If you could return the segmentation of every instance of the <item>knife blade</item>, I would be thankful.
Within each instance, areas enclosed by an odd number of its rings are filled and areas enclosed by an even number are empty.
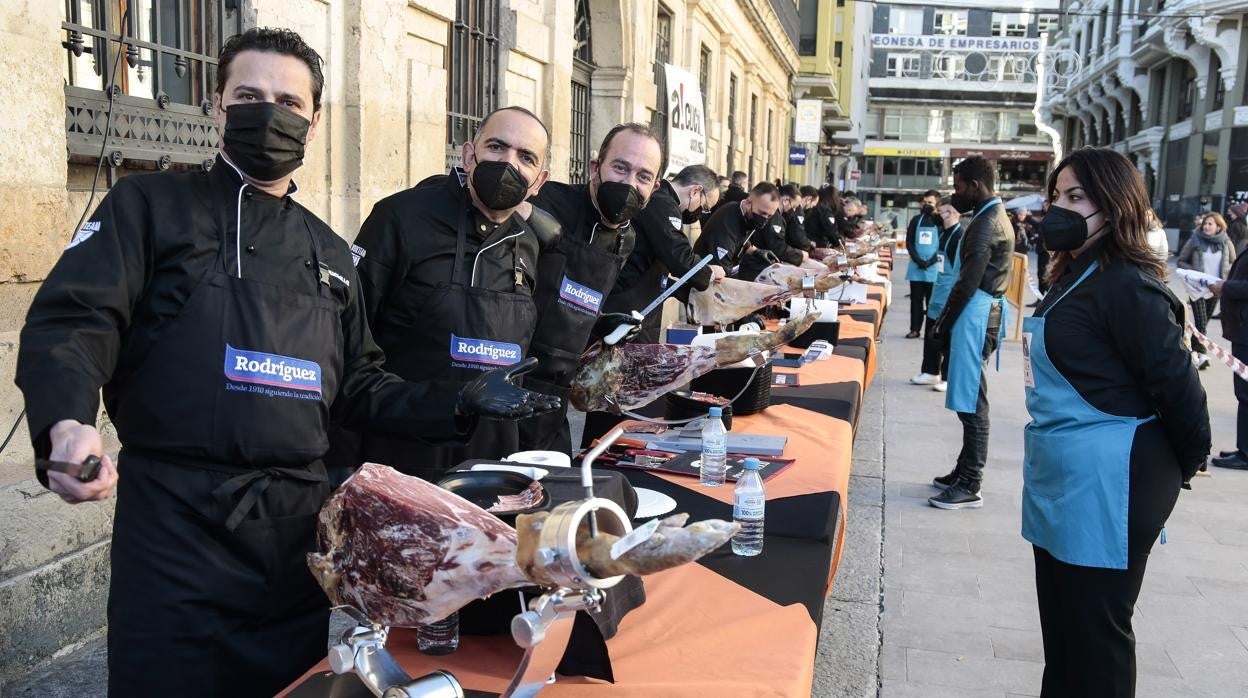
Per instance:
[[[632,311],[631,315],[639,321],[643,320],[655,309],[713,260],[713,255],[707,254],[684,274],[671,284],[648,305],[642,311]],[[613,345],[622,339],[632,326],[622,324],[604,338],[604,344]]]

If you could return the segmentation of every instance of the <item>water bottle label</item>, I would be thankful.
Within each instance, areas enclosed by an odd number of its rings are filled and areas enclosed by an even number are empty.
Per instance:
[[[713,458],[718,457],[722,458],[726,457],[727,451],[726,444],[720,443],[708,442],[704,441],[702,451],[703,455],[708,456]]]
[[[734,518],[751,520],[763,518],[765,507],[765,496],[761,494],[755,495],[735,496],[734,509]]]

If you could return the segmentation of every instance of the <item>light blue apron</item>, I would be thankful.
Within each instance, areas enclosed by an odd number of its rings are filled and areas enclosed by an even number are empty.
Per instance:
[[[959,230],[960,225],[955,225],[948,233],[937,262],[932,268],[937,270],[934,286],[927,308],[927,317],[933,320],[937,319],[945,304],[958,275],[960,268],[960,252],[962,236],[958,235],[958,244],[952,257],[948,251],[948,243]]]
[[[1022,501],[1022,536],[1066,564],[1115,569],[1127,569],[1130,453],[1137,427],[1156,418],[1135,418],[1107,414],[1091,406],[1053,365],[1045,347],[1044,316],[1024,318],[1023,350],[1027,408],[1033,420],[1025,427],[1024,483]],[[1045,312],[1049,312],[1097,268],[1096,262]]]
[[[937,228],[933,225],[924,225],[926,218],[925,214],[920,213],[915,232],[915,246],[911,256],[912,263],[907,266],[906,281],[935,282],[937,278],[938,270],[936,263],[922,270],[912,261],[916,256],[926,259],[931,258],[939,249],[939,234]]]
[[[1000,345],[1007,323],[1004,299],[995,297],[981,289],[976,289],[950,331],[949,364],[945,407],[955,412],[972,413],[976,411],[981,376],[984,369],[982,354],[988,328],[990,312],[994,305],[1001,307],[1001,320],[998,340],[998,369]],[[969,234],[971,225],[979,215],[1001,203],[1000,198],[994,198],[981,207],[967,226],[962,238]],[[960,251],[963,239],[958,244],[958,266],[960,272]]]

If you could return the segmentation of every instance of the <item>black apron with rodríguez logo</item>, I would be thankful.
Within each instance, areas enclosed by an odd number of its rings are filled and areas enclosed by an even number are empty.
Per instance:
[[[323,655],[329,603],[307,568],[305,555],[315,549],[316,516],[330,491],[322,462],[330,407],[341,383],[343,354],[341,319],[347,289],[332,286],[322,249],[305,217],[312,256],[302,260],[314,282],[314,293],[242,276],[242,266],[227,267],[226,245],[241,233],[223,222],[220,211],[205,216],[216,223],[219,242],[215,263],[196,283],[179,312],[140,345],[134,332],[111,385],[110,410],[124,445],[119,462],[121,476],[112,540],[109,609],[109,695],[153,695],[179,686],[196,695],[272,695]],[[205,181],[199,200],[210,206],[213,193]]]
[[[566,418],[571,383],[606,298],[613,288],[623,262],[631,251],[624,246],[628,238],[626,228],[601,231],[618,235],[613,251],[605,251],[592,245],[593,236],[599,232],[598,222],[582,221],[591,230],[587,240],[573,239],[566,230],[560,237],[557,250],[542,254],[538,264],[537,288],[534,294],[538,310],[538,320],[529,355],[539,358],[539,365],[524,377],[524,385],[528,390],[560,397],[563,403],[559,410],[519,421],[520,450],[555,450],[571,453],[570,432]],[[590,207],[587,212],[597,216],[596,209]]]
[[[464,263],[466,236],[472,225],[470,205],[466,202],[458,220],[454,265],[450,280],[439,282],[413,320],[414,331],[404,347],[387,353],[387,366],[407,380],[450,380],[467,384],[487,371],[515,364],[526,356],[538,317],[533,299],[524,291],[499,291],[474,286],[475,279],[465,279]],[[368,433],[362,437],[363,460],[385,464],[407,473],[435,482],[458,463],[471,458],[497,459],[519,450],[516,421],[480,418],[468,444],[441,445]],[[514,239],[528,232],[519,221],[513,220],[514,232],[492,244],[503,244],[512,239],[513,257],[517,254]]]

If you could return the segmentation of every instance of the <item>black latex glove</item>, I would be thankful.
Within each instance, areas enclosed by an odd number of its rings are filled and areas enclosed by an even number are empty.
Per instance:
[[[937,346],[948,346],[950,341],[947,331],[943,323],[938,320],[932,327],[930,331],[929,336]]]
[[[759,250],[755,253],[759,255],[770,264],[779,264],[781,261],[775,253],[769,250]]]
[[[530,357],[514,365],[489,371],[464,386],[460,391],[456,407],[456,414],[505,419],[520,419],[557,410],[561,405],[560,398],[526,390],[515,385],[514,380],[538,365],[536,357]]]
[[[604,313],[598,317],[592,330],[593,339],[600,340],[609,345],[613,345],[619,342],[633,339],[640,332],[642,319],[635,315],[620,313]],[[622,334],[617,332],[623,325],[629,328]]]

